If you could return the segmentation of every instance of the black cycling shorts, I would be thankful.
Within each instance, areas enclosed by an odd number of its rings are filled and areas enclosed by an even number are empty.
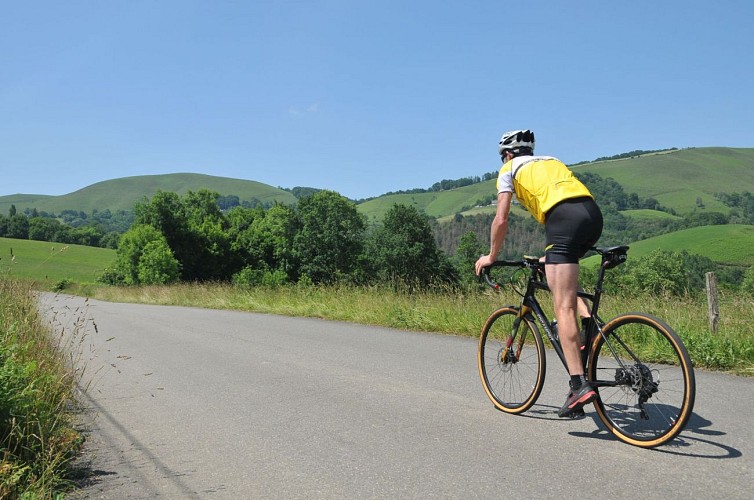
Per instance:
[[[570,263],[576,263],[597,243],[603,228],[603,219],[601,211],[593,199],[589,197],[581,197],[562,201],[556,205],[547,213],[545,222],[546,240],[545,263],[549,264]]]

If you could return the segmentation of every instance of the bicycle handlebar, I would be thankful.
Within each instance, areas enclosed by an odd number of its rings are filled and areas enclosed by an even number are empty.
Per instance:
[[[491,278],[490,274],[490,270],[495,267],[518,267],[520,268],[537,266],[542,265],[537,258],[525,257],[521,260],[502,260],[496,261],[489,265],[482,268],[481,276],[489,286],[498,291],[502,286]]]

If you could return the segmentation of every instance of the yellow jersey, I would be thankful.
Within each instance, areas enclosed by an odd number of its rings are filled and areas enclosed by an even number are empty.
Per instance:
[[[581,197],[593,197],[588,189],[575,176],[567,166],[554,157],[542,156],[519,156],[505,163],[500,170],[497,181],[497,192],[514,192],[520,202],[534,217],[539,223],[544,224],[547,212],[558,203],[564,200]]]

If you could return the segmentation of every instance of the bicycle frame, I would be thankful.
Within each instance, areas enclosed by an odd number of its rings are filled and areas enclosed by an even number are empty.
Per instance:
[[[534,317],[539,325],[546,334],[563,366],[568,372],[568,367],[559,338],[552,330],[551,323],[536,296],[537,290],[551,291],[546,281],[545,264],[535,257],[524,257],[523,261],[497,261],[490,268],[499,266],[528,268],[530,272],[519,310],[519,315],[514,322],[511,333],[512,338],[516,339],[521,319],[527,316]],[[606,270],[625,261],[625,255],[606,252],[602,255],[602,260],[595,285],[594,293],[589,293],[583,290],[577,292],[578,297],[591,303],[589,320],[587,324],[585,342],[586,348],[582,360],[586,374],[589,361],[589,351],[596,335],[605,336],[600,325],[604,323],[598,315]],[[610,339],[605,338],[605,342],[616,360],[620,365],[625,367],[611,344]],[[485,268],[484,279],[495,289],[501,286],[489,278],[489,268]],[[596,387],[617,385],[615,381],[592,381]],[[628,247],[616,247],[612,249],[620,251]],[[625,349],[629,349],[619,340]]]
[[[576,295],[590,307],[589,316],[582,321],[585,345],[581,352],[581,359],[588,382],[595,389],[602,389],[594,400],[595,412],[610,432],[626,443],[646,448],[650,448],[667,443],[683,430],[693,410],[695,394],[695,382],[692,362],[679,335],[659,318],[640,312],[622,313],[605,322],[598,316],[606,271],[626,261],[628,246],[618,246],[607,248],[595,248],[601,259],[593,294],[579,289]],[[485,391],[496,408],[509,414],[520,414],[531,408],[540,396],[545,379],[546,363],[543,340],[546,336],[567,372],[568,366],[558,333],[537,297],[540,291],[551,292],[545,271],[545,264],[535,257],[526,257],[517,261],[497,261],[482,270],[483,278],[496,290],[502,286],[489,277],[491,267],[513,267],[519,270],[511,280],[514,290],[521,296],[520,306],[508,305],[497,308],[486,321],[479,340],[478,367]]]

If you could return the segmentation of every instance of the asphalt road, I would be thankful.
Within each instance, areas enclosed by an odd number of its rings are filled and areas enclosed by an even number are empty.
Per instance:
[[[754,475],[754,379],[697,371],[697,402],[687,429],[669,445],[650,451],[620,443],[603,429],[591,406],[581,420],[559,420],[555,413],[565,398],[567,379],[556,359],[549,363],[548,379],[538,403],[523,417],[497,412],[486,398],[477,375],[475,339],[403,331],[319,320],[226,311],[109,303],[48,294],[40,296],[40,306],[56,334],[67,338],[66,347],[84,368],[82,400],[89,411],[81,417],[89,432],[84,455],[78,465],[88,477],[77,497],[118,499],[187,498],[638,498],[751,498]]]

